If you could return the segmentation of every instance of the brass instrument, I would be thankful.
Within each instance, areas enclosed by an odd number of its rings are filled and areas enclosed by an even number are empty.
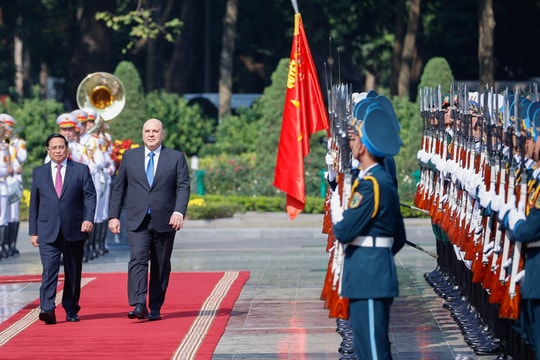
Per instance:
[[[94,132],[102,127],[101,121],[110,121],[117,116],[122,110],[125,104],[125,90],[121,81],[115,75],[105,72],[96,72],[88,75],[81,81],[77,89],[76,100],[80,109],[89,108],[93,108],[97,113],[96,123],[93,128],[88,132]]]

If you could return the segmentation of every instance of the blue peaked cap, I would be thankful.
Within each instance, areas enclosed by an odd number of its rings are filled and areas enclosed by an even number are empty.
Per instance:
[[[385,108],[380,103],[373,103],[368,107],[364,121],[360,124],[359,134],[368,151],[377,157],[394,156],[398,154],[402,143],[397,130],[395,121]]]

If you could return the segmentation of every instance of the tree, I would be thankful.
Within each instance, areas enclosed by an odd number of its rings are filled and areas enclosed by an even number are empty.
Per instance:
[[[101,71],[111,72],[113,68],[111,61],[111,32],[107,28],[104,23],[97,21],[95,17],[96,12],[103,11],[109,11],[114,9],[114,2],[107,0],[95,0],[93,1],[84,1],[79,4],[74,4],[72,15],[71,41],[70,43],[73,48],[65,90],[72,110],[77,107],[76,100],[76,90],[79,83],[82,80],[90,73]]]
[[[427,62],[423,72],[421,78],[418,88],[423,89],[426,87],[430,88],[434,88],[440,85],[443,92],[449,92],[451,85],[454,81],[454,77],[452,71],[448,63],[445,58],[439,57],[434,57]]]
[[[169,69],[165,81],[165,88],[168,92],[175,93],[180,93],[193,92],[196,87],[191,84],[199,83],[194,76],[199,73],[197,70],[197,58],[202,58],[202,51],[201,46],[202,40],[201,36],[204,32],[204,23],[200,21],[199,15],[202,11],[202,2],[198,0],[184,0],[182,5],[181,14],[181,19],[183,26],[182,31],[176,36],[173,48]]]
[[[392,57],[392,71],[390,83],[390,91],[391,95],[398,95],[398,86],[399,76],[401,64],[401,56],[403,49],[404,32],[405,24],[404,19],[405,15],[406,1],[404,0],[398,0],[396,3],[396,8],[394,38],[394,43]]]
[[[421,0],[411,0],[409,4],[409,12],[407,29],[405,37],[401,59],[401,64],[398,83],[398,96],[409,97],[410,91],[411,69],[413,61],[413,56],[415,52],[416,38],[420,17],[420,10]]]
[[[134,142],[140,144],[142,140],[141,136],[142,132],[142,128],[144,121],[148,119],[145,107],[145,97],[141,79],[136,67],[130,62],[124,61],[118,64],[114,73],[123,84],[125,89],[125,96],[126,102],[123,110],[118,116],[110,121],[110,130],[111,134],[114,139],[130,139]]]
[[[491,86],[494,86],[494,36],[495,22],[494,17],[492,0],[479,0],[478,3],[479,10],[478,17],[479,28],[478,49],[479,78],[480,84],[487,84]]]
[[[223,116],[229,113],[231,109],[232,92],[233,84],[233,60],[235,44],[235,33],[238,10],[238,0],[227,0],[227,4],[225,14],[223,21],[223,33],[222,48],[220,58],[219,100],[218,119],[221,120]]]

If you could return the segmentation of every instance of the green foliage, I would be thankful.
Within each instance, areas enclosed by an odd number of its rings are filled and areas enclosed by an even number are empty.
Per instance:
[[[228,218],[233,217],[235,212],[239,211],[239,208],[235,204],[226,202],[205,202],[204,205],[192,205],[192,204],[188,207],[187,218],[192,220],[211,219],[224,218]]]
[[[224,119],[217,129],[216,144],[207,145],[201,153],[207,155],[200,159],[200,169],[204,171],[204,186],[206,194],[261,196],[274,196],[280,192],[273,185],[274,176],[284,103],[289,59],[282,59],[272,77],[272,84],[266,88],[262,97],[258,99],[252,108],[241,110],[238,116],[230,116]],[[311,150],[304,163],[306,196],[320,196],[322,179],[319,172],[325,168],[324,157],[326,150],[325,131],[312,135],[310,140]]]
[[[255,153],[245,153],[240,155],[227,155],[204,157],[199,160],[200,167],[204,172],[204,176],[203,180],[205,193],[232,196],[230,195],[253,196],[258,195],[257,186],[258,180],[255,176],[254,170],[255,157]]]
[[[256,145],[257,151],[257,157],[255,167],[256,176],[259,180],[259,189],[261,195],[272,195],[276,193],[276,189],[273,185],[273,179],[277,154],[285,96],[289,59],[282,59],[279,63],[271,77],[271,85],[265,88],[263,95],[259,100],[259,109],[261,117],[259,123],[259,138]]]
[[[221,123],[217,127],[215,136],[216,142],[203,147],[200,156],[213,155],[229,154],[229,155],[255,152],[260,130],[260,118],[258,102],[255,102],[250,109],[243,108],[238,110],[236,115],[229,114],[222,119]]]
[[[285,212],[286,206],[285,196],[273,196],[269,197],[263,196],[239,196],[203,195],[205,196],[192,195],[188,208],[187,217],[191,219],[213,219],[223,217],[232,217],[234,213],[238,211],[243,212],[249,211],[266,212]],[[313,197],[307,197],[304,213],[320,214],[324,213],[324,205],[325,199]]]
[[[152,13],[152,9],[147,9],[139,7],[137,9],[120,15],[114,15],[108,12],[98,12],[94,15],[96,20],[105,22],[105,25],[115,31],[119,31],[122,27],[129,29],[129,35],[131,39],[122,50],[123,54],[134,48],[136,39],[156,39],[161,33],[167,41],[174,42],[175,35],[179,34],[183,24],[177,17],[165,22],[161,25],[154,21]]]
[[[166,136],[163,145],[183,151],[188,156],[197,155],[203,145],[213,129],[213,124],[211,120],[204,117],[203,113],[198,105],[188,105],[188,101],[177,94],[170,94],[163,91],[153,91],[146,96],[146,113],[153,118],[157,118],[161,120],[166,131]]]
[[[391,100],[398,118],[400,122],[401,128],[400,136],[403,143],[399,153],[395,158],[397,170],[399,194],[402,201],[408,201],[412,202],[416,188],[415,180],[413,174],[418,168],[417,153],[420,147],[423,133],[422,124],[418,105],[405,98],[393,97]]]
[[[423,90],[425,87],[432,88],[436,88],[440,83],[441,87],[442,94],[449,92],[451,85],[454,81],[454,77],[452,71],[448,63],[445,58],[439,57],[434,57],[429,60],[426,64],[423,71],[418,88]]]
[[[45,147],[45,139],[52,133],[57,131],[56,117],[65,111],[63,104],[52,100],[43,100],[39,98],[39,86],[33,88],[33,97],[21,100],[19,103],[13,103],[8,100],[4,108],[0,103],[0,112],[10,113],[17,121],[14,131],[18,137],[25,138],[28,151],[27,160],[23,167],[23,179],[25,183],[24,187],[29,189],[30,185],[32,169],[37,166],[42,165],[47,154]]]
[[[142,127],[144,122],[148,119],[145,110],[145,97],[141,79],[137,70],[131,62],[123,61],[118,64],[114,73],[124,85],[126,101],[125,106],[121,113],[115,118],[110,121],[110,133],[114,139],[131,139],[133,142],[142,144]]]

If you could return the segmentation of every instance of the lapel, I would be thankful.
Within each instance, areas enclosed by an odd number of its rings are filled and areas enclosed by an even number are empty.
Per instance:
[[[162,144],[161,153],[160,151],[159,159],[157,163],[157,168],[155,169],[155,173],[153,181],[152,186],[149,186],[148,183],[146,176],[146,167],[145,162],[146,164],[145,152],[144,147],[142,147],[143,151],[142,150],[143,163],[142,161],[143,167],[143,175],[146,183],[149,188],[150,189],[154,187],[155,185],[159,180],[160,176],[164,171],[164,170],[167,166],[168,160],[168,155],[167,157],[168,150]]]
[[[73,174],[73,166],[71,160],[68,159],[65,170],[65,173],[62,185],[62,190],[60,198],[62,197],[66,189]],[[56,191],[53,178],[53,172],[51,168],[53,165],[51,160],[47,165],[45,168],[49,176],[46,176],[48,184],[49,184],[51,191],[55,193],[56,195]]]
[[[168,150],[162,145],[161,151],[155,174],[152,187],[153,186],[154,186],[159,179],[161,174],[163,173],[165,168],[166,168],[169,157],[167,156]]]
[[[52,192],[56,193],[55,187],[54,184],[52,166],[52,160],[49,161],[51,162],[46,163],[46,166],[44,166],[44,170],[46,171],[47,176],[44,177],[49,185],[50,188]]]
[[[60,198],[62,197],[65,192],[65,190],[69,184],[71,180],[73,173],[73,165],[72,161],[68,159],[66,166],[63,182],[62,186],[62,190]]]

